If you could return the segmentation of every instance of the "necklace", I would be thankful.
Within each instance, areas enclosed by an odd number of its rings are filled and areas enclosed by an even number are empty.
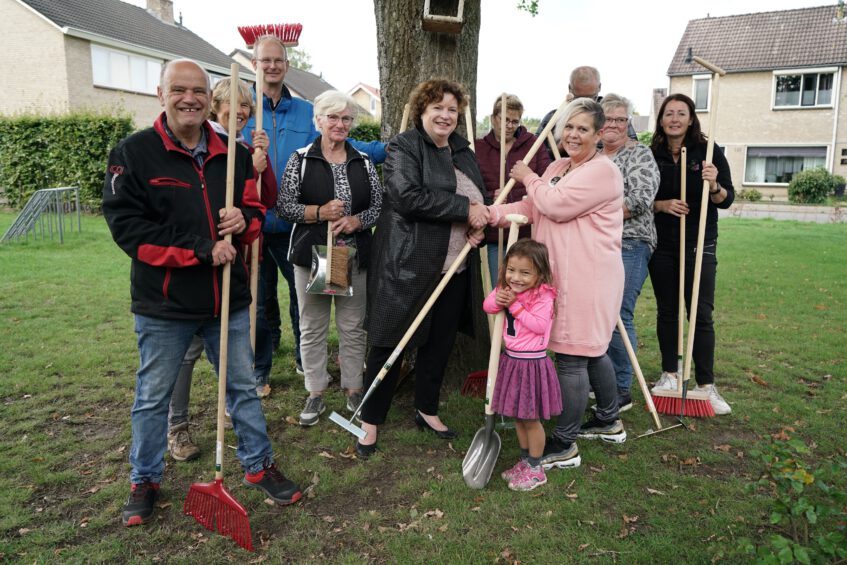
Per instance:
[[[598,152],[596,148],[593,155],[588,159],[579,164],[572,168],[573,161],[569,162],[568,166],[562,174],[562,177],[566,175],[592,160],[596,157]]]

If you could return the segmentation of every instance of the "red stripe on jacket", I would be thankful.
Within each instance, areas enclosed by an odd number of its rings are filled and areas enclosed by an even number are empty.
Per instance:
[[[201,264],[193,250],[174,247],[166,247],[150,244],[143,244],[138,247],[138,259],[153,266],[162,267],[188,267]]]

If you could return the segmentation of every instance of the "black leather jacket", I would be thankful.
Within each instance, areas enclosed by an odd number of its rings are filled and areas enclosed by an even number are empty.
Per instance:
[[[383,171],[385,191],[382,210],[374,236],[368,280],[368,339],[370,346],[395,347],[440,280],[442,268],[447,255],[451,223],[466,223],[470,204],[468,198],[456,194],[457,183],[454,168],[459,169],[473,181],[482,195],[486,195],[483,179],[468,141],[454,132],[449,139],[449,147],[438,148],[426,133],[417,129],[411,129],[395,137],[389,144]],[[428,334],[431,321],[428,317],[421,325],[411,345],[423,342]],[[472,278],[479,279],[478,254],[475,249],[468,259]]]

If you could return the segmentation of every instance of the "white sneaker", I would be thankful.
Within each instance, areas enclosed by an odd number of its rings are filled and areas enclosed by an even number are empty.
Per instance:
[[[708,384],[710,385],[697,386],[696,390],[707,394],[711,405],[716,415],[726,415],[731,414],[732,410],[731,407],[718,392],[714,384]]]
[[[663,372],[660,379],[659,379],[651,390],[653,392],[657,392],[665,390],[677,390],[677,373]]]

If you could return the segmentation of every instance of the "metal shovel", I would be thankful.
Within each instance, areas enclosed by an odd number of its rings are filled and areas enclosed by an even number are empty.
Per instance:
[[[492,400],[499,362],[505,313],[501,310],[496,316],[491,341],[485,407],[485,425],[477,431],[469,447],[462,464],[462,472],[464,480],[470,488],[481,489],[485,487],[489,481],[501,449],[501,440],[495,429],[495,419],[492,407]],[[511,214],[506,217],[511,223],[508,240],[507,249],[517,241],[519,226],[528,223],[528,217],[517,214]]]

